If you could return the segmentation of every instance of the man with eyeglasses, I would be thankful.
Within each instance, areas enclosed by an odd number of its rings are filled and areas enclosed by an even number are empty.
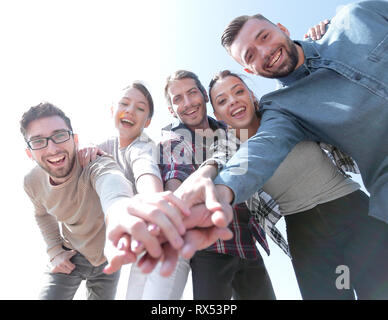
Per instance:
[[[47,246],[50,263],[45,273],[45,279],[39,298],[61,300],[72,299],[82,280],[86,280],[86,285],[88,292],[88,299],[114,299],[120,272],[107,275],[103,271],[107,263],[104,253],[105,239],[105,231],[104,212],[114,200],[120,197],[129,197],[133,196],[131,184],[124,177],[111,157],[100,157],[84,170],[79,165],[77,159],[78,136],[72,132],[70,120],[61,110],[49,103],[41,103],[24,113],[21,122],[21,131],[27,143],[26,154],[38,164],[25,178],[24,187],[34,206],[36,220]],[[61,225],[62,233],[60,231],[58,221]]]

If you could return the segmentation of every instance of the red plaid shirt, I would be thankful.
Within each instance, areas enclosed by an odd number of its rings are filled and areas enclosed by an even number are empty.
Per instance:
[[[177,121],[162,130],[162,140],[160,144],[160,167],[162,178],[164,183],[171,179],[176,179],[183,181],[201,165],[201,163],[211,156],[210,150],[213,140],[206,139],[199,135],[195,136],[194,132],[181,122]],[[238,256],[245,259],[255,259],[260,255],[254,241],[258,241],[269,256],[269,249],[264,230],[263,230],[258,221],[251,213],[245,203],[235,205],[233,211],[234,215],[233,220],[229,226],[234,235],[233,239],[226,241],[220,240],[204,250]],[[225,134],[226,126],[222,123],[208,117],[210,128],[215,132]]]

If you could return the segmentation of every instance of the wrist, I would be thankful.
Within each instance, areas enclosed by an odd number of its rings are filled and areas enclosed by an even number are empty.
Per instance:
[[[207,178],[211,178],[209,179],[214,180],[218,173],[218,168],[216,164],[210,163],[208,164],[202,168],[201,169],[202,177]]]
[[[51,248],[48,250],[49,260],[51,262],[58,256],[66,251],[63,247],[62,244],[60,244],[56,246]]]
[[[219,184],[217,186],[216,184],[216,189],[218,196],[219,199],[221,199],[229,204],[230,204],[233,202],[234,198],[234,194],[232,190],[228,186]]]

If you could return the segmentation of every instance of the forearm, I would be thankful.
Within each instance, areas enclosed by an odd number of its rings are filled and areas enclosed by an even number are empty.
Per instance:
[[[167,191],[171,191],[173,192],[179,188],[182,183],[180,180],[176,179],[169,179],[165,184],[165,190]]]
[[[152,174],[142,174],[138,179],[136,183],[136,188],[138,193],[148,193],[163,192],[163,186],[162,182],[159,178]]]
[[[61,235],[58,223],[55,217],[49,215],[48,213],[44,215],[36,215],[35,218],[44,240],[46,244],[47,252],[49,256],[50,261],[59,254],[65,250],[62,247],[63,243],[63,239]]]
[[[121,174],[106,174],[99,177],[96,181],[96,191],[99,196],[101,204],[103,211],[106,215],[108,211],[108,208],[112,206],[115,202],[132,197],[134,193],[133,192],[132,184]]]
[[[217,185],[223,185],[227,186],[233,191],[234,197],[233,204],[241,203],[248,199],[253,193],[262,188],[265,183],[273,174],[280,164],[295,145],[306,138],[302,129],[293,120],[286,117],[282,117],[281,113],[267,111],[263,114],[268,118],[263,120],[260,128],[258,132],[248,140],[242,144],[240,148],[227,163],[213,182]]]

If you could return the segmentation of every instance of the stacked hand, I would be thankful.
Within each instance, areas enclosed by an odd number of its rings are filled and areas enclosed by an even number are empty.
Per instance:
[[[197,250],[205,249],[219,239],[227,240],[232,238],[233,234],[227,227],[233,216],[233,211],[229,204],[232,199],[230,190],[224,186],[215,186],[210,178],[203,178],[198,175],[192,174],[174,193],[168,192],[156,193],[151,195],[139,194],[131,198],[125,198],[111,206],[107,213],[107,237],[105,249],[105,254],[109,263],[104,272],[109,273],[115,272],[124,264],[135,262],[138,255],[145,251],[138,264],[143,272],[147,273],[153,270],[158,261],[162,261],[161,274],[167,276],[174,270],[179,254],[188,259],[192,257]]]

